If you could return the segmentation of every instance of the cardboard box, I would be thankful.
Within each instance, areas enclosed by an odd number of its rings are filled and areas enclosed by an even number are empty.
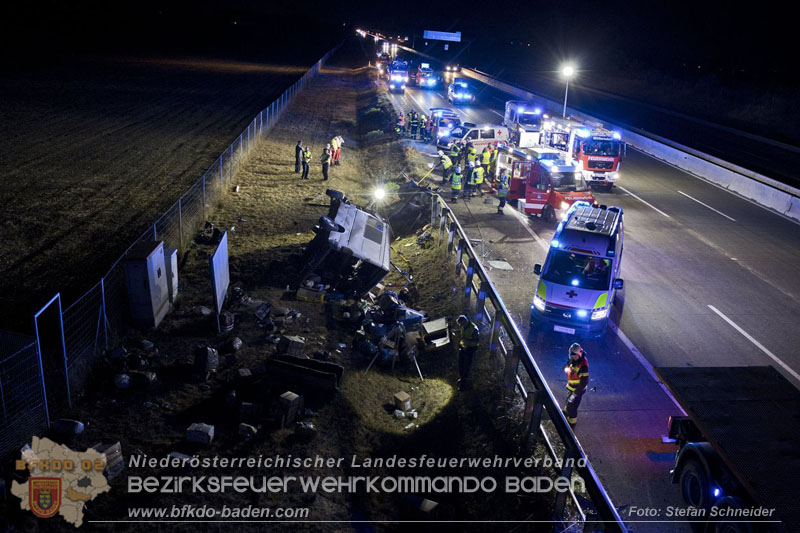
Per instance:
[[[411,411],[411,398],[409,394],[403,391],[400,391],[394,395],[394,402],[395,406],[398,410],[405,411]]]

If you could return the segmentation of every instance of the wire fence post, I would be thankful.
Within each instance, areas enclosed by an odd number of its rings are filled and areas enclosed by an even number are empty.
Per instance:
[[[153,240],[156,241],[158,240],[157,235],[158,237],[157,231],[157,227],[155,222],[153,225]]]
[[[179,250],[182,251],[183,249],[183,235],[182,212],[182,202],[179,196],[178,203],[178,208],[179,242]]]
[[[463,263],[462,261],[464,250],[466,244],[465,239],[461,238],[460,237],[457,249],[456,258],[456,267],[455,272],[456,276],[459,276],[463,267]]]
[[[104,342],[105,350],[108,350],[108,321],[106,308],[105,285],[105,278],[101,278],[100,286],[101,288],[101,294],[102,310],[103,322]]]
[[[206,219],[206,175],[204,174],[202,178],[202,191],[203,213],[203,221],[207,220]]]
[[[43,369],[41,347],[39,341],[38,325],[35,318],[36,342],[36,348],[38,359],[40,378],[41,390],[45,419],[46,429],[50,430],[50,423],[48,403]]]

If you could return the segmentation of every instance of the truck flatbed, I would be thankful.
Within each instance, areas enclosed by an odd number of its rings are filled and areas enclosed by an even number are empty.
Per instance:
[[[741,484],[759,505],[776,510],[774,518],[781,521],[790,530],[800,525],[800,391],[771,366],[755,367],[661,367],[654,370]]]

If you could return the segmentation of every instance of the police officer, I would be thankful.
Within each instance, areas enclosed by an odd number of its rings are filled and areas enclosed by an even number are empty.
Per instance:
[[[505,169],[503,169],[500,174],[498,183],[497,188],[497,196],[499,200],[499,204],[497,210],[497,214],[504,215],[503,209],[506,203],[510,187],[509,180]]]
[[[298,140],[296,147],[295,173],[299,173],[301,169],[302,153],[303,152],[302,141]]]
[[[323,181],[327,181],[329,178],[328,173],[331,159],[330,148],[326,147],[321,158],[322,173],[323,175]]]
[[[567,383],[566,387],[569,392],[565,404],[564,410],[567,420],[573,429],[577,422],[577,412],[583,395],[588,387],[589,377],[589,367],[585,352],[579,343],[573,343],[569,349],[569,359],[563,369],[567,376]]]
[[[310,164],[312,157],[310,149],[307,145],[303,150],[302,154],[303,158],[302,163],[302,174],[301,179],[308,179],[308,175],[310,166]]]
[[[458,359],[458,368],[459,372],[458,391],[464,391],[469,385],[468,380],[474,357],[480,342],[480,334],[478,326],[465,315],[460,315],[457,319],[457,324],[460,329],[460,333]]]
[[[440,157],[440,162],[442,166],[442,179],[443,183],[447,182],[452,171],[453,164],[451,159],[444,152],[440,150],[438,153]]]
[[[463,177],[461,171],[461,167],[456,165],[454,173],[451,176],[451,203],[457,203],[457,199],[460,193],[461,193]]]

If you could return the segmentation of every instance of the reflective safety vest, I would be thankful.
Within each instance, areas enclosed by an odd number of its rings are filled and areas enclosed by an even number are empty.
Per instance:
[[[442,155],[440,159],[443,166],[443,169],[447,170],[448,169],[452,166],[452,162],[450,158],[446,155]]]
[[[460,347],[464,348],[475,347],[479,345],[479,337],[480,335],[478,327],[473,322],[469,322],[467,325],[461,328],[460,341]]]
[[[491,158],[491,152],[487,149],[482,152],[481,157],[481,161],[483,165],[489,165]]]
[[[451,188],[454,190],[461,190],[462,188],[462,174],[458,173],[454,173],[451,178]]]
[[[312,159],[312,155],[310,150],[304,150],[303,153],[303,160],[305,163],[309,163]]]
[[[588,385],[589,373],[588,361],[584,355],[575,362],[571,357],[567,364],[568,370],[568,379],[566,387],[569,391],[579,394],[584,393]]]
[[[410,123],[412,127],[417,127],[419,123],[419,120],[416,116],[412,118]]]
[[[468,162],[473,162],[477,159],[477,154],[476,150],[473,145],[472,147],[468,147],[467,151],[467,155],[466,158]]]
[[[459,158],[460,152],[458,145],[454,143],[450,148],[449,156],[455,159]]]
[[[401,126],[404,126],[405,124],[405,117],[402,115],[401,115],[398,120],[398,124]]]
[[[331,157],[330,153],[324,151],[321,159],[321,163],[324,164],[328,164],[330,161]]]
[[[509,188],[509,184],[508,177],[504,174],[502,174],[499,179],[500,180],[498,184],[497,193],[497,198],[505,198],[508,196],[510,187]]]
[[[339,144],[337,139],[335,137],[331,140],[330,144],[333,150],[335,150],[339,148]]]
[[[499,150],[496,148],[491,151],[491,162],[492,164],[496,163],[498,156]]]
[[[473,170],[473,178],[474,184],[479,185],[483,184],[485,171],[484,171],[483,167],[479,166]]]

